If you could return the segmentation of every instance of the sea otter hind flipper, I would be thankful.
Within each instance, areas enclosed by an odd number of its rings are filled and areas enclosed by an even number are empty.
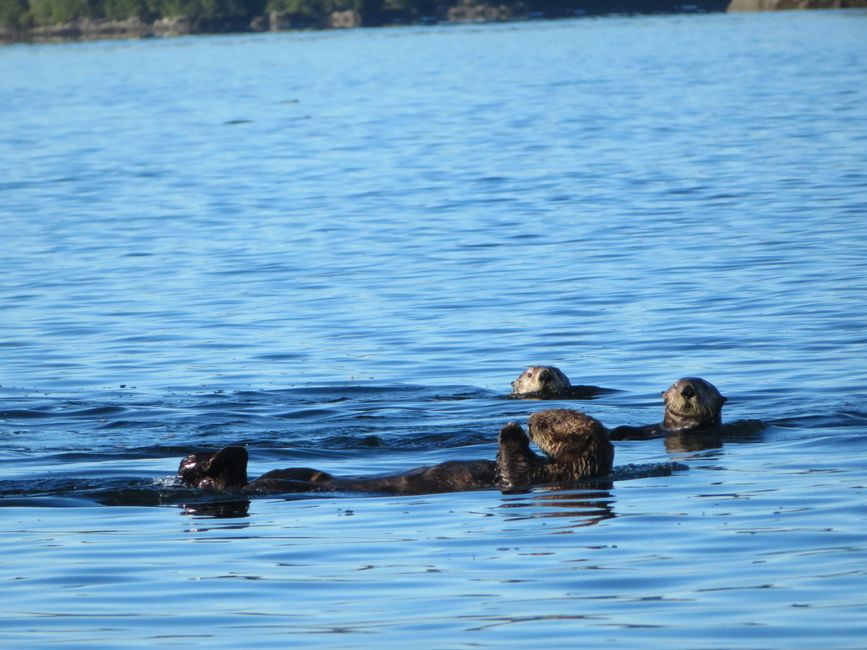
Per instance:
[[[239,446],[229,446],[214,452],[198,452],[189,455],[182,460],[179,466],[178,475],[185,484],[196,487],[223,490],[239,488],[247,483],[247,470],[248,454],[246,448]]]

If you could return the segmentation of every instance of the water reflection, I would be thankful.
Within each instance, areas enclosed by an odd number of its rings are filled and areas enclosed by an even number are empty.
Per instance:
[[[182,515],[205,518],[220,519],[245,518],[249,516],[250,501],[245,499],[237,499],[237,500],[194,503],[178,504]]]
[[[507,520],[513,520],[543,518],[569,518],[573,520],[570,527],[581,527],[594,525],[602,521],[616,516],[613,506],[614,498],[611,491],[613,483],[608,481],[603,484],[596,483],[592,485],[577,483],[564,484],[535,489],[517,498],[508,500],[499,507],[507,511]]]
[[[767,427],[761,420],[742,420],[728,424],[724,424],[711,430],[674,433],[667,434],[664,441],[666,450],[671,453],[693,452],[720,449],[727,443],[752,443],[761,442],[764,437],[762,432]]]

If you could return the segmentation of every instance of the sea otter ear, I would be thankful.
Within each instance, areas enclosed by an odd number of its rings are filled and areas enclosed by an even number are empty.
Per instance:
[[[721,394],[721,404],[727,403],[728,399],[726,396],[722,396]]]

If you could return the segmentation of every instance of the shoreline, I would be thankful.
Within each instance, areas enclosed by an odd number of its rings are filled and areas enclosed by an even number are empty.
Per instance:
[[[674,14],[679,13],[721,13],[725,8],[701,8],[696,5],[684,5],[681,11],[614,12],[579,12],[572,15],[546,15],[528,10],[525,5],[470,4],[467,0],[463,0],[460,4],[450,7],[439,16],[395,16],[385,22],[366,26],[361,15],[354,10],[334,11],[319,19],[299,19],[295,16],[277,12],[253,16],[249,19],[197,20],[184,16],[161,18],[151,21],[135,17],[118,20],[98,18],[82,18],[54,25],[42,25],[16,31],[0,27],[0,45],[57,43],[192,36],[226,34],[254,34],[258,33],[379,27],[423,25],[449,25],[536,20],[551,20],[610,15],[618,13]],[[725,2],[716,2],[720,7]]]
[[[437,16],[394,15],[389,20],[366,26],[362,14],[355,10],[333,11],[316,19],[308,17],[303,19],[286,13],[272,12],[247,18],[195,19],[186,16],[162,17],[149,21],[136,16],[124,19],[80,18],[68,22],[15,29],[0,26],[0,45],[56,43],[158,38],[198,35],[235,34],[371,27],[528,21],[611,15],[669,15],[707,13],[761,12],[787,10],[867,8],[867,0],[727,0],[675,5],[664,11],[649,4],[645,11],[578,11],[571,14],[546,15],[530,10],[527,5],[474,4],[472,0],[461,0],[459,4],[449,7]]]

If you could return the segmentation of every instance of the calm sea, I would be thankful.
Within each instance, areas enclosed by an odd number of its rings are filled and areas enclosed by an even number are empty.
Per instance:
[[[575,21],[7,47],[0,49],[0,611],[2,647],[407,648],[865,648],[867,629],[867,12],[831,12],[588,19]],[[508,496],[493,490],[426,496],[290,495],[241,501],[179,489],[171,478],[185,453],[235,443],[249,446],[252,476],[274,467],[311,466],[342,474],[394,471],[449,459],[493,457],[501,424],[553,405],[582,408],[611,426],[660,421],[660,391],[683,374],[706,377],[729,397],[724,419],[760,418],[767,426],[753,434],[616,443],[616,464],[679,461],[691,469],[668,477],[625,480],[599,491],[543,489]],[[506,400],[510,382],[529,364],[557,364],[575,382],[618,389],[594,401],[549,402]]]

